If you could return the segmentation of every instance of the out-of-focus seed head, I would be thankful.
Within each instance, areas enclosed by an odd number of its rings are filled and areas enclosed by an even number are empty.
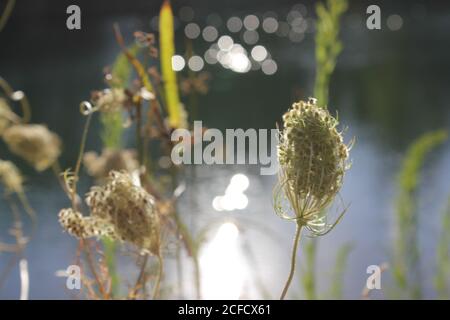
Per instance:
[[[96,109],[101,112],[117,112],[121,110],[127,100],[127,96],[123,88],[113,88],[111,89],[106,89],[102,91],[98,92],[94,100],[95,108]]]
[[[153,197],[146,192],[143,188],[134,184],[132,178],[129,173],[124,172],[112,171],[109,176],[105,185],[100,187],[93,187],[87,196],[86,201],[91,211],[91,215],[110,222],[114,227],[115,232],[120,240],[133,244],[144,251],[150,252],[154,254],[158,254],[160,247],[160,223]]]
[[[12,162],[0,160],[0,180],[5,187],[7,191],[19,193],[23,192],[23,178],[19,170]]]
[[[58,158],[61,152],[61,140],[56,134],[48,130],[47,126],[34,124],[24,124],[22,125],[14,125],[5,130],[3,136],[4,141],[8,146],[11,152],[21,157],[31,164],[37,171],[43,171],[50,167]]]
[[[344,174],[348,166],[347,162],[349,147],[344,144],[342,135],[337,129],[338,121],[325,109],[318,107],[316,99],[311,98],[307,101],[300,101],[294,104],[283,116],[284,128],[280,136],[280,142],[278,148],[278,157],[281,168],[280,186],[295,212],[296,219],[304,220],[301,222],[306,224],[321,216],[321,212],[331,203],[340,189]]]
[[[83,162],[89,175],[97,179],[97,181],[102,182],[108,177],[109,172],[114,171],[124,171],[131,173],[139,168],[139,164],[137,160],[137,155],[135,150],[121,150],[103,149],[101,155],[99,155],[95,152],[86,152],[83,158]]]

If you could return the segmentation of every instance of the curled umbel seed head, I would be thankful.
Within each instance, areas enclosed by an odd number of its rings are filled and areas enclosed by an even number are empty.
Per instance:
[[[144,252],[149,252],[155,254],[159,254],[160,242],[160,223],[153,197],[148,194],[143,188],[134,184],[131,175],[125,172],[111,171],[105,185],[100,187],[93,187],[86,197],[86,201],[90,209],[90,216],[84,217],[79,213],[75,212],[71,209],[63,209],[59,215],[61,225],[71,234],[79,238],[86,238],[96,236],[105,236],[133,244]]]
[[[0,99],[0,136],[2,135],[5,130],[15,122],[17,122],[19,118],[18,117],[15,113],[13,113],[6,101],[5,99],[1,98]]]
[[[341,187],[344,174],[348,167],[347,161],[349,153],[349,148],[343,141],[342,133],[337,130],[338,121],[325,109],[318,107],[316,99],[311,98],[307,101],[300,101],[294,104],[283,116],[284,128],[280,135],[280,142],[278,148],[278,157],[281,169],[280,174],[280,183],[277,197],[282,193],[289,203],[294,212],[294,217],[298,222],[308,226],[314,225],[317,230],[326,230],[326,217],[323,212],[334,199]],[[278,206],[278,212],[285,216],[283,210]]]
[[[4,161],[0,159],[0,182],[3,184],[7,191],[19,193],[23,192],[23,179],[18,168],[10,161]]]

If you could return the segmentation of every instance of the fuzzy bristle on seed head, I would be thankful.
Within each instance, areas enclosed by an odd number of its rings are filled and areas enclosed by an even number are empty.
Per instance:
[[[142,250],[150,252],[154,254],[158,254],[160,247],[160,223],[153,197],[148,194],[143,188],[134,184],[132,178],[129,173],[124,172],[112,171],[109,176],[105,185],[98,187],[93,187],[87,196],[86,201],[91,211],[91,215],[109,221],[114,227],[115,232],[120,240],[133,244]]]
[[[6,129],[3,134],[3,138],[11,152],[21,157],[31,164],[37,171],[43,171],[50,167],[58,158],[61,152],[61,140],[56,134],[48,130],[47,126],[34,124],[25,124],[21,125],[14,125]]]
[[[281,169],[280,184],[294,211],[297,219],[303,219],[305,223],[317,216],[330,204],[340,189],[344,174],[348,166],[347,162],[349,147],[344,144],[342,135],[337,129],[338,121],[325,109],[318,106],[316,99],[311,98],[307,101],[300,101],[294,104],[283,116],[284,128],[280,135],[280,142],[278,148],[278,158]]]

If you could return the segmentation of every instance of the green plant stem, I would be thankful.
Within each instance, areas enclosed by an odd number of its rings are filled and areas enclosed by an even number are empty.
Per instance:
[[[435,283],[435,288],[439,299],[450,299],[450,293],[448,279],[450,279],[450,222],[450,198],[449,196],[446,209],[443,213],[442,218],[442,227],[441,232],[438,243],[437,248],[436,259],[437,257],[436,265],[436,269],[434,281]]]
[[[397,236],[393,252],[393,261],[392,265],[394,278],[400,290],[411,298],[416,299],[420,299],[422,295],[420,281],[421,276],[419,267],[421,258],[418,248],[418,237],[417,233],[419,217],[417,195],[420,184],[421,170],[426,160],[427,155],[446,140],[448,136],[447,130],[437,130],[424,134],[415,140],[409,147],[403,160],[402,166],[398,178],[398,184],[399,190],[395,205]]]
[[[296,231],[295,235],[294,240],[291,258],[291,265],[289,275],[280,297],[280,300],[284,300],[285,297],[291,284],[295,272],[296,266],[296,259],[298,247],[299,242],[301,233],[302,226],[301,224],[297,222]]]
[[[348,257],[352,249],[352,244],[348,243],[342,246],[337,253],[335,265],[333,272],[333,276],[331,289],[330,296],[331,299],[342,299],[343,297],[344,274],[346,269],[346,265],[348,261]]]
[[[305,296],[307,300],[313,300],[317,299],[316,286],[316,279],[315,266],[317,251],[318,239],[312,239],[307,242],[305,248],[304,248],[306,264],[306,268],[305,273],[302,278],[303,285]]]
[[[116,263],[116,242],[113,240],[107,238],[103,238],[102,241],[103,245],[106,264],[108,268],[108,272],[111,279],[111,295],[114,299],[119,293],[119,277],[117,272]]]

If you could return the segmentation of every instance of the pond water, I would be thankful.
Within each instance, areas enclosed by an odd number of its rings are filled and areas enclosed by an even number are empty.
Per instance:
[[[328,235],[318,240],[317,275],[319,297],[327,297],[337,252],[345,243],[352,246],[344,276],[344,297],[359,299],[366,282],[368,265],[389,263],[395,228],[392,204],[396,194],[396,177],[405,148],[415,137],[430,130],[449,127],[450,48],[449,44],[450,11],[405,4],[391,8],[389,14],[398,13],[404,19],[400,29],[394,32],[385,26],[381,31],[369,31],[365,26],[364,8],[354,4],[343,20],[342,37],[344,48],[330,87],[330,110],[339,110],[340,122],[348,127],[345,139],[357,138],[351,153],[352,167],[346,175],[341,193],[344,202],[351,205],[342,222]],[[277,298],[288,272],[294,225],[276,216],[272,207],[276,176],[260,176],[258,165],[189,166],[181,180],[188,186],[179,203],[180,212],[194,231],[215,222],[201,255],[201,264],[205,271],[202,281],[204,298],[261,298],[263,290],[269,292],[271,298]],[[29,15],[19,13],[16,22],[13,17],[4,34],[0,34],[0,74],[16,88],[26,92],[32,104],[34,122],[45,123],[64,139],[64,153],[60,161],[64,167],[74,166],[84,118],[78,112],[79,102],[88,98],[91,90],[103,88],[102,69],[113,61],[118,49],[112,34],[112,23],[119,22],[123,34],[131,38],[133,30],[151,31],[155,8],[148,8],[148,14],[110,13],[94,18],[87,13],[87,26],[78,32],[70,32],[58,24],[65,19],[39,12],[29,24],[22,23]],[[218,38],[226,34],[249,51],[256,45],[263,46],[277,66],[266,65],[266,70],[236,72],[216,64],[204,63],[203,70],[211,74],[209,94],[198,99],[198,118],[211,129],[242,128],[271,129],[294,100],[311,95],[314,78],[314,52],[313,33],[304,32],[302,39],[265,33],[259,26],[259,41],[248,46],[242,33],[234,33],[227,29],[226,21],[233,16],[242,18],[251,14],[263,17],[262,10],[274,11],[282,21],[295,3],[284,3],[276,8],[266,4],[261,8],[209,9],[205,4],[193,20],[202,29],[219,17],[222,23],[217,26]],[[0,145],[0,159],[16,159],[27,178],[27,194],[39,217],[39,230],[26,249],[30,272],[30,299],[69,299],[72,294],[65,289],[65,279],[54,275],[75,261],[76,241],[61,231],[56,215],[68,202],[51,173],[36,174]],[[419,198],[419,234],[421,257],[421,281],[426,299],[435,297],[433,286],[435,252],[441,214],[450,190],[450,145],[448,141],[428,158],[422,176]],[[15,267],[0,289],[0,298],[15,299],[19,297],[19,275]],[[224,195],[233,177],[240,197],[229,198],[237,209],[219,211],[213,199]],[[186,44],[184,37],[186,23],[179,21],[177,35],[177,54],[183,55]],[[97,121],[90,134],[87,149],[96,151],[101,147]],[[2,235],[6,234],[10,222],[5,203],[0,201],[0,226]],[[130,259],[121,258],[120,272],[133,280],[136,272]],[[201,56],[214,42],[208,43],[200,37],[192,41],[195,54]],[[292,297],[303,298],[299,276],[292,288]],[[382,278],[383,292],[388,293],[392,285],[388,271]],[[186,282],[182,297],[193,297],[192,287]],[[87,191],[89,179],[84,176],[82,190]],[[4,268],[8,260],[1,254],[0,267]],[[190,280],[189,266],[185,272],[185,280]],[[169,259],[168,268],[173,271],[173,261]],[[382,298],[384,294],[376,293],[374,298]],[[299,258],[301,264],[303,253],[301,248]]]

